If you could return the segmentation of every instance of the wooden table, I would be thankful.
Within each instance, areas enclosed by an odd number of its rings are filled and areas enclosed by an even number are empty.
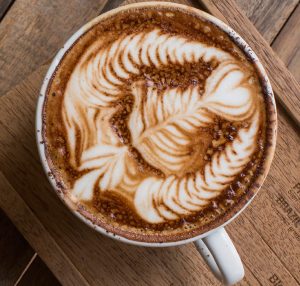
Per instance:
[[[0,285],[207,285],[219,285],[205,265],[192,244],[175,248],[159,249],[147,249],[125,245],[97,234],[74,217],[59,200],[52,190],[42,170],[37,154],[34,135],[34,110],[41,83],[50,62],[58,49],[82,24],[103,12],[123,4],[137,1],[74,0],[0,0],[0,193],[0,206],[6,214],[0,211]],[[227,227],[245,265],[246,277],[239,285],[286,285],[291,286],[300,284],[300,176],[299,99],[298,86],[300,79],[300,6],[298,0],[237,0],[236,4],[247,16],[294,76],[290,76],[280,69],[270,68],[269,73],[274,78],[279,114],[278,144],[274,161],[269,175],[263,187],[250,207]],[[229,22],[239,32],[247,33],[247,20],[235,27],[235,19],[240,18],[243,14],[230,17],[231,9],[236,7],[235,2],[227,0],[206,1],[187,0],[178,2],[205,9]],[[249,41],[253,41],[254,50],[263,46],[251,33]],[[271,51],[264,47],[261,52],[267,51],[267,58]]]

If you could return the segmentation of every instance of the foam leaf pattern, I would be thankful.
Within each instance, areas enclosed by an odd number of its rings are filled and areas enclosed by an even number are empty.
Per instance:
[[[127,155],[127,147],[125,146],[118,147],[109,145],[97,145],[85,151],[82,155],[80,168],[77,170],[82,171],[87,169],[91,171],[84,175],[74,184],[73,191],[73,195],[80,199],[85,200],[91,199],[92,193],[98,183],[99,190],[111,190],[115,188],[122,180],[124,176],[125,170],[125,162]]]
[[[203,208],[208,205],[210,201],[221,193],[243,169],[248,162],[248,159],[255,149],[255,141],[258,128],[259,114],[256,112],[250,127],[240,129],[236,140],[231,143],[227,143],[224,150],[214,154],[211,162],[205,165],[204,174],[199,171],[192,175],[190,174],[180,178],[173,175],[169,176],[165,179],[154,177],[150,177],[144,180],[138,187],[135,195],[134,204],[139,215],[145,220],[152,223],[161,223],[167,220],[173,220],[183,215],[188,215]]]
[[[256,106],[255,101],[255,94],[257,91],[251,82],[251,78],[244,72],[239,64],[231,61],[227,61],[220,64],[211,74],[206,81],[205,88],[205,92],[202,99],[204,104],[209,110],[227,120],[232,121],[240,121],[245,120],[253,115]]]
[[[165,173],[170,174],[180,171],[189,159],[191,150],[191,138],[200,126],[206,126],[211,123],[213,119],[206,110],[202,108],[202,104],[199,92],[197,87],[191,87],[185,90],[182,90],[178,88],[168,89],[160,94],[156,88],[148,88],[146,96],[139,92],[134,93],[136,99],[128,124],[132,137],[133,144],[140,152],[148,162]]]
[[[256,102],[258,92],[241,63],[235,60],[232,55],[218,48],[178,35],[169,34],[158,29],[121,36],[116,40],[106,45],[102,39],[88,47],[73,71],[67,84],[63,102],[63,119],[67,132],[67,139],[70,152],[70,163],[76,170],[85,172],[74,184],[71,194],[77,200],[92,200],[95,188],[105,191],[112,190],[126,192],[137,212],[144,220],[153,223],[158,223],[176,219],[183,215],[188,215],[205,207],[228,186],[249,161],[256,146],[256,137],[259,127],[259,113]],[[146,86],[144,81],[131,84],[131,93],[135,101],[127,122],[133,147],[137,149],[146,162],[162,172],[165,178],[140,173],[136,160],[129,156],[128,146],[122,145],[110,125],[110,118],[117,111],[114,102],[124,96],[124,88],[130,77],[140,75],[143,67],[162,68],[171,64],[182,65],[186,63],[196,63],[202,61],[209,63],[213,61],[218,64],[206,80],[204,94],[199,92],[198,85],[185,88],[168,88],[162,91],[152,86]],[[216,116],[231,121],[247,121],[251,123],[249,127],[240,129],[234,141],[226,144],[225,149],[212,154],[212,161],[207,163],[198,171],[185,173],[185,167],[189,162],[193,148],[193,140],[200,128],[210,125]]]

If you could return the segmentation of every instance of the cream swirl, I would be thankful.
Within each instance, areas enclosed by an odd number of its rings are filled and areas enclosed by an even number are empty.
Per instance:
[[[150,164],[163,171],[166,175],[173,174],[180,172],[189,161],[190,158],[192,138],[200,127],[208,126],[213,120],[216,114],[228,120],[239,121],[249,118],[253,113],[255,108],[255,104],[251,89],[246,77],[236,64],[230,62],[226,62],[219,65],[207,80],[204,95],[201,96],[197,87],[190,87],[185,90],[180,88],[168,89],[160,95],[156,88],[150,87],[147,91],[146,98],[138,86],[134,86],[132,92],[135,97],[135,104],[128,123],[134,145],[141,153]]]
[[[187,175],[181,178],[174,175],[169,175],[166,179],[162,179],[155,177],[150,177],[144,180],[138,187],[135,195],[134,204],[139,215],[148,222],[155,223],[159,223],[168,220],[176,219],[183,215],[187,215],[200,210],[204,207],[233,181],[236,175],[240,173],[249,161],[249,159],[255,148],[255,143],[257,136],[259,115],[256,111],[253,118],[250,128],[243,128],[239,130],[237,139],[232,142],[227,144],[224,150],[213,155],[211,162],[205,165],[203,176],[199,170],[193,175]]]
[[[234,59],[230,54],[220,49],[192,40],[180,35],[171,35],[155,29],[151,31],[120,36],[113,42],[105,45],[103,41],[96,42],[87,49],[71,75],[65,91],[62,110],[64,123],[66,127],[70,154],[70,162],[76,170],[86,172],[73,184],[72,195],[74,200],[92,200],[96,187],[100,192],[113,191],[131,200],[137,213],[147,222],[158,223],[176,219],[183,215],[188,215],[205,207],[230,184],[250,160],[255,149],[260,115],[257,109],[257,91],[243,64]],[[206,81],[204,92],[200,90],[198,85],[189,86],[184,89],[179,87],[160,90],[154,85],[145,85],[145,80],[140,78],[127,87],[128,80],[141,74],[142,67],[151,67],[158,70],[171,64],[182,65],[189,63],[197,63],[202,61],[208,63],[213,61],[218,63]],[[247,128],[241,128],[233,142],[227,143],[224,150],[215,152],[212,156],[212,160],[204,165],[201,169],[192,174],[188,171],[195,138],[201,127],[210,127],[216,116],[232,122],[247,120],[251,125]],[[130,146],[121,142],[111,126],[111,119],[119,110],[115,103],[126,95],[133,97],[133,104],[126,122],[131,139]],[[131,153],[131,148],[135,148],[146,163],[160,172],[163,176],[146,175],[139,170],[138,164]]]
[[[194,41],[189,40],[181,36],[174,36],[164,33],[157,29],[146,33],[145,32],[121,37],[104,48],[102,42],[97,42],[89,49],[75,68],[67,85],[64,97],[64,103],[63,108],[64,120],[68,127],[68,136],[71,153],[71,161],[75,166],[75,156],[74,152],[76,143],[76,135],[75,126],[81,129],[80,132],[86,132],[80,128],[83,127],[89,131],[87,135],[83,137],[88,139],[83,139],[81,152],[89,146],[90,138],[94,136],[94,131],[89,130],[94,113],[94,109],[85,110],[89,107],[106,107],[123,95],[122,87],[127,79],[132,75],[138,75],[140,71],[139,67],[153,65],[157,68],[171,63],[184,65],[185,62],[196,62],[202,60],[207,62],[214,60],[221,62],[232,59],[231,55],[219,49]],[[83,113],[88,114],[87,120],[83,119]]]
[[[169,89],[160,94],[156,88],[151,87],[147,91],[146,97],[139,89],[134,88],[133,93],[136,99],[134,107],[129,119],[128,127],[131,133],[133,144],[140,152],[149,163],[162,171],[166,174],[172,174],[181,171],[190,158],[191,138],[200,126],[206,126],[213,121],[210,113],[204,109],[200,97],[197,87],[191,87],[183,91],[179,88]]]

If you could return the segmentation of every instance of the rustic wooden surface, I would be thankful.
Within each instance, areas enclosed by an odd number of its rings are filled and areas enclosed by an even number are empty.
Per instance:
[[[43,173],[36,151],[34,133],[34,110],[40,86],[48,65],[43,63],[48,61],[74,30],[78,29],[80,25],[100,12],[103,6],[105,11],[120,5],[124,1],[109,1],[104,8],[105,1],[84,1],[84,8],[77,4],[81,1],[69,1],[66,10],[57,13],[57,9],[64,7],[62,0],[52,1],[47,14],[52,21],[41,22],[44,15],[42,5],[47,6],[45,1],[39,1],[38,7],[30,8],[29,0],[16,0],[0,25],[0,89],[3,96],[0,100],[0,169],[3,173],[0,177],[0,205],[63,285],[91,285],[219,285],[204,264],[192,244],[176,248],[162,249],[146,249],[125,245],[101,236],[76,219],[59,200],[51,189]],[[239,285],[281,285],[299,285],[300,277],[299,271],[300,241],[299,227],[300,223],[299,212],[300,189],[299,176],[300,147],[299,129],[290,119],[290,115],[279,105],[279,129],[277,150],[272,168],[264,186],[254,201],[242,215],[227,227],[245,265],[246,277]],[[236,2],[247,15],[295,76],[299,79],[299,14],[298,1],[253,1],[241,1]],[[34,260],[18,282],[22,285],[30,285],[29,281],[36,281],[34,268],[43,269]],[[193,5],[199,7],[198,1],[175,1]],[[17,16],[28,13],[25,24]],[[47,41],[50,34],[49,51],[43,51],[48,46]],[[66,19],[62,15],[70,13]],[[21,39],[17,38],[27,31]],[[37,26],[43,24],[43,29]]]
[[[11,285],[11,281],[17,281],[19,277],[30,260],[34,253],[34,251],[12,223],[7,217],[0,208],[0,258],[0,285]]]
[[[24,79],[32,72],[42,64],[53,57],[59,47],[82,25],[99,14],[106,2],[103,0],[89,0],[83,1],[73,0],[69,1],[59,0],[52,1],[46,0],[16,0],[9,12],[1,22],[0,29],[0,90],[2,95],[17,83]]]
[[[266,0],[251,0],[247,1],[235,1],[241,9],[256,27],[258,30],[264,37],[267,42],[271,43],[285,23],[287,19],[298,4],[300,2],[297,0],[286,0],[282,1]]]
[[[57,286],[61,285],[57,279],[55,277],[48,269],[42,260],[38,257],[35,258],[28,269],[20,279],[17,285],[20,286],[27,286],[31,285],[42,286]]]
[[[294,75],[297,81],[300,82],[300,68],[299,70],[300,64],[300,35],[299,31],[300,25],[300,6],[299,4],[293,13],[284,26],[282,30],[273,42],[272,46],[274,50],[286,65],[288,68]]]
[[[81,285],[87,285],[87,283],[84,284],[85,279],[83,277],[70,260],[60,248],[58,244],[45,227],[34,214],[28,206],[16,192],[1,172],[0,173],[0,188],[3,192],[0,192],[0,206],[9,216],[24,236],[32,245],[40,256],[46,261],[52,261],[48,265],[50,269],[54,271],[58,279],[65,285],[76,285],[77,281],[82,281]],[[47,208],[43,208],[46,214]]]

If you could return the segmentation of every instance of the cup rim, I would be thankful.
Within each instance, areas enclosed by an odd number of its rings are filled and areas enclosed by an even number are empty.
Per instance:
[[[277,113],[275,100],[271,85],[265,70],[262,65],[257,56],[239,34],[222,21],[207,13],[199,9],[181,4],[166,2],[159,2],[151,1],[131,4],[116,8],[100,15],[84,25],[72,35],[58,52],[54,58],[47,72],[43,82],[38,100],[36,112],[36,124],[35,130],[38,149],[43,168],[53,188],[58,196],[79,219],[100,233],[111,238],[133,245],[155,247],[162,247],[180,245],[188,243],[204,237],[229,223],[237,217],[251,202],[261,187],[269,171],[275,151],[277,132]],[[65,195],[61,191],[57,190],[57,184],[54,177],[48,175],[51,171],[46,155],[46,144],[40,144],[43,139],[43,110],[49,83],[57,67],[65,54],[80,37],[99,22],[109,17],[122,11],[139,8],[158,7],[167,8],[177,8],[191,13],[210,22],[218,27],[233,39],[233,40],[240,48],[244,52],[250,57],[257,70],[260,74],[259,77],[264,89],[268,120],[268,125],[266,131],[267,136],[266,141],[266,156],[262,166],[262,170],[251,185],[246,194],[241,201],[236,204],[230,212],[219,220],[210,224],[210,229],[190,237],[177,240],[174,234],[174,241],[154,242],[150,242],[131,239],[114,233],[95,223],[81,213],[78,208],[74,208],[74,203]]]

